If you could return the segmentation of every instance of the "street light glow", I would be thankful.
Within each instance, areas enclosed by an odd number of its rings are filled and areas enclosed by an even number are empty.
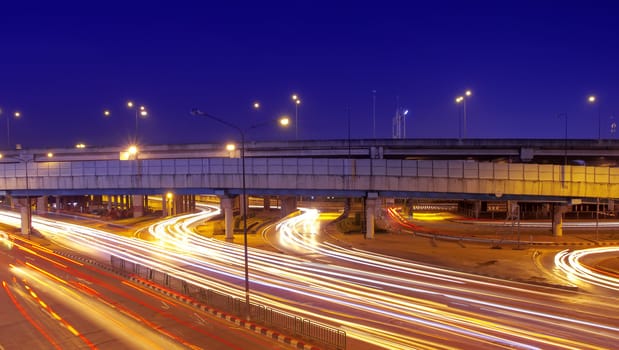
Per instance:
[[[283,117],[279,119],[279,124],[284,127],[289,126],[290,122],[290,119],[286,116]]]
[[[111,113],[110,111],[106,109],[106,110],[103,111],[103,115],[106,117],[108,117],[112,114]]]
[[[17,110],[14,114],[15,119],[16,118],[20,118],[21,117],[21,113],[18,111]]]
[[[471,90],[467,90],[465,93],[466,96],[471,96],[472,93]]]
[[[132,145],[128,148],[128,152],[130,155],[134,155],[138,153],[138,149],[137,146],[133,145]]]
[[[232,152],[230,151],[234,151],[236,149],[236,145],[232,143],[230,143],[226,145],[226,150]]]
[[[79,149],[82,149],[86,147],[87,146],[83,143],[77,143],[75,147]]]
[[[594,103],[596,100],[596,96],[592,95],[588,97],[588,102],[590,103]]]
[[[460,96],[458,96],[455,100],[456,103],[459,103],[463,101],[464,99],[464,97]]]
[[[53,153],[52,152],[48,152],[47,155],[48,158],[52,158],[53,157]]]
[[[132,108],[134,105],[132,101],[128,101],[127,103],[127,107],[130,108]]]
[[[293,94],[292,96],[292,100],[296,100],[294,101],[298,100],[298,95],[297,94]]]
[[[260,103],[256,101],[256,102],[253,103],[253,108],[255,109],[259,109],[260,107]]]

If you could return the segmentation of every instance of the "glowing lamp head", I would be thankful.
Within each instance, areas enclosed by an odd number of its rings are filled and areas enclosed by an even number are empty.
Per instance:
[[[128,148],[128,152],[130,155],[134,155],[138,153],[138,149],[137,146],[133,145],[132,145]]]
[[[261,105],[260,104],[259,102],[254,102],[252,106],[253,106],[254,109],[259,109]]]
[[[279,118],[279,124],[284,127],[286,127],[290,125],[290,119],[286,116]]]
[[[18,111],[17,110],[14,114],[15,119],[16,118],[20,118],[21,117],[21,113]]]
[[[588,101],[589,103],[593,103],[596,102],[596,96],[592,95],[588,97]]]
[[[48,158],[52,158],[53,157],[53,153],[52,152],[48,152],[47,155]]]
[[[230,152],[234,151],[236,149],[236,145],[232,143],[230,143],[226,145],[226,150]]]
[[[132,101],[128,101],[127,103],[127,107],[129,108],[133,108],[134,105]]]
[[[466,90],[465,95],[467,96],[471,96],[472,94],[471,90]]]

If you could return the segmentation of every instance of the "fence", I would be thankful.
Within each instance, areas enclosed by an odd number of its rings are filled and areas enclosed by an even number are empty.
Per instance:
[[[201,303],[223,312],[241,317],[249,314],[252,321],[270,328],[278,330],[289,335],[305,339],[314,343],[320,344],[326,348],[341,350],[346,349],[346,333],[336,328],[259,304],[250,303],[248,311],[245,300],[209,289],[200,287],[186,281],[170,275],[115,256],[111,256],[111,263],[113,268],[148,280],[194,299]]]

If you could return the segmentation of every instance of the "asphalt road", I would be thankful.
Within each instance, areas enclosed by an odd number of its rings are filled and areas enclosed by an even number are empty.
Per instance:
[[[0,349],[130,349],[284,349],[288,347],[180,302],[133,283],[129,283],[125,278],[101,268],[53,253],[49,248],[62,249],[46,242],[44,246],[12,236],[7,240],[4,234],[0,240],[0,279],[3,290],[0,294]]]

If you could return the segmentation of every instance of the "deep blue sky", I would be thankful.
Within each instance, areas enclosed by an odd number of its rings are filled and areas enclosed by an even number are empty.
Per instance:
[[[556,114],[567,112],[569,138],[598,138],[598,110],[602,120],[602,137],[609,137],[609,116],[619,117],[619,4],[615,1],[539,1],[495,1],[321,2],[297,1],[270,3],[225,1],[135,3],[91,2],[61,6],[48,4],[4,5],[0,19],[0,106],[5,111],[0,118],[0,145],[6,147],[6,116],[17,108],[24,114],[21,120],[11,120],[11,141],[29,147],[73,146],[78,140],[89,145],[113,145],[127,143],[134,131],[134,115],[123,106],[129,98],[147,106],[151,116],[139,122],[140,140],[146,144],[222,142],[235,137],[235,132],[210,120],[188,115],[194,106],[242,126],[285,114],[294,115],[291,93],[300,94],[299,135],[301,139],[347,138],[347,115],[352,119],[350,135],[354,138],[372,138],[372,90],[376,90],[376,136],[389,139],[397,100],[411,111],[407,124],[407,138],[458,138],[458,107],[453,100],[466,89],[474,91],[467,103],[467,135],[472,138],[563,138],[566,122]],[[248,139],[294,140],[294,129],[261,128],[248,132]],[[591,106],[585,101],[588,94],[598,95],[599,106]],[[251,110],[251,102],[258,99],[264,107],[258,113]],[[114,113],[106,120],[101,114],[106,107]]]

